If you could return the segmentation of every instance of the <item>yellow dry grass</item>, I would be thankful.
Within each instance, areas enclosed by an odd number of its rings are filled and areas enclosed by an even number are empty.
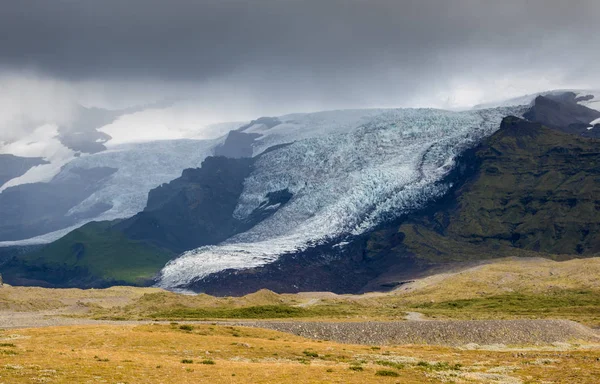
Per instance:
[[[541,383],[597,383],[600,376],[600,349],[596,346],[561,345],[554,347],[524,347],[520,350],[497,347],[475,350],[433,346],[388,346],[374,347],[321,342],[267,330],[206,324],[195,324],[181,330],[181,324],[132,325],[121,323],[117,325],[77,325],[0,331],[0,383],[218,383]],[[358,295],[336,295],[329,293],[278,294],[265,290],[239,298],[219,298],[206,295],[184,296],[153,288],[116,287],[102,290],[51,289],[4,286],[0,288],[0,317],[10,317],[19,310],[23,316],[68,316],[90,317],[113,314],[127,318],[143,318],[158,311],[182,308],[241,308],[261,306],[287,306],[297,308],[323,308],[319,320],[399,319],[418,305],[462,299],[477,300],[518,293],[541,299],[548,293],[586,291],[585,300],[600,290],[600,258],[556,262],[542,259],[520,259],[510,258],[420,279],[393,292]],[[523,307],[523,313],[470,310],[443,310],[431,308],[421,310],[428,316],[463,318],[508,318],[533,316]],[[596,325],[588,306],[535,312],[536,317],[562,317]],[[345,314],[328,316],[328,309],[340,310]],[[380,369],[397,376],[377,376]],[[206,359],[216,364],[202,364]]]
[[[466,299],[517,292],[522,293],[544,293],[550,290],[600,290],[600,257],[584,259],[577,259],[566,261],[556,261],[540,258],[504,258],[461,270],[433,275],[402,286],[392,294],[399,295],[408,302],[416,302]]]
[[[373,347],[313,341],[269,330],[196,324],[191,331],[181,330],[179,324],[168,325],[81,326],[10,330],[0,332],[0,383],[194,383],[451,383],[522,383],[526,382],[581,383],[596,383],[600,373],[600,350],[580,347],[569,350],[558,348],[512,350],[508,351],[480,350],[476,351],[430,346]],[[380,376],[375,373],[381,369],[399,376]],[[208,360],[215,364],[203,364]]]
[[[418,308],[420,304],[459,300],[484,299],[500,295],[523,294],[542,297],[551,293],[584,290],[592,297],[600,293],[600,258],[581,259],[561,262],[537,258],[507,258],[484,263],[480,265],[460,267],[449,272],[433,275],[402,286],[397,290],[386,293],[370,293],[362,295],[339,295],[323,292],[308,292],[297,294],[278,294],[265,289],[242,297],[216,297],[203,294],[194,296],[181,295],[155,288],[115,287],[107,289],[86,290],[74,289],[52,289],[3,286],[0,290],[0,311],[55,311],[63,315],[111,319],[178,319],[176,312],[181,309],[225,309],[261,306],[279,306],[307,309],[302,317],[313,317],[322,320],[364,321],[368,319],[385,320],[396,320],[404,318],[406,312],[423,312],[430,316],[457,318],[557,318],[557,311],[538,311],[534,314],[528,314],[525,307],[523,313],[494,311],[452,311]],[[593,306],[584,307],[562,308],[559,317],[583,322],[595,326],[600,325],[600,315]]]
[[[0,288],[0,310],[23,311],[35,311],[53,309],[57,309],[79,304],[82,305],[93,305],[108,308],[119,306],[126,305],[140,298],[145,294],[163,292],[163,290],[155,288],[115,287],[104,289],[53,289],[34,287],[13,287],[6,284]]]

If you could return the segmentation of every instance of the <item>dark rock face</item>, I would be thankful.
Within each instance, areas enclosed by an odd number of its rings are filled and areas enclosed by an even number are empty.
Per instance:
[[[138,214],[116,225],[115,228],[127,235],[130,239],[141,240],[179,253],[205,245],[217,244],[238,233],[245,231],[271,215],[291,199],[292,195],[287,189],[266,194],[264,202],[251,213],[246,220],[237,220],[233,214],[243,190],[245,180],[250,174],[253,168],[254,159],[245,158],[207,157],[200,168],[184,170],[181,177],[150,191],[146,208]]]
[[[260,134],[256,134],[250,133],[250,134],[237,131],[230,131],[224,143],[215,149],[215,156],[222,156],[230,158],[251,158],[253,155],[253,149],[252,144],[256,138],[260,137]]]
[[[181,177],[150,191],[147,206],[144,211],[116,226],[132,239],[147,241],[177,252],[181,252],[204,245],[217,243],[226,239],[239,231],[240,223],[232,217],[243,189],[243,181],[251,173],[252,159],[231,159],[223,157],[208,157],[203,163],[201,168],[184,170]]]
[[[261,117],[235,130],[230,131],[224,143],[215,149],[215,156],[224,156],[230,158],[249,158],[253,157],[253,142],[262,135],[261,134],[255,133],[246,133],[245,131],[255,125],[263,125],[270,129],[282,123],[278,118],[270,117]]]
[[[25,158],[7,154],[0,154],[0,186],[4,185],[7,182],[12,179],[23,175],[30,169],[35,166],[49,163],[41,158]]]
[[[242,132],[243,132],[253,126],[259,124],[265,125],[269,129],[283,123],[277,118],[275,117],[261,117],[261,118],[254,120],[247,124],[237,129],[237,131]]]
[[[530,110],[523,115],[526,119],[534,122],[538,122],[548,127],[556,129],[566,133],[580,135],[586,137],[591,137],[600,138],[600,130],[589,130],[590,122],[600,118],[600,112],[578,104],[581,98],[577,99],[574,93],[567,92],[563,94],[557,95],[538,96]]]
[[[88,197],[114,173],[117,169],[105,167],[88,169],[73,169],[67,173],[61,173],[48,183],[40,183],[24,184],[5,189],[0,195],[0,216],[2,220],[0,224],[0,241],[8,241],[29,238],[73,225],[83,218],[91,217],[112,208],[104,205],[98,205],[82,215],[67,216],[68,211]]]
[[[293,195],[287,188],[282,190],[274,192],[267,193],[263,202],[250,214],[248,218],[245,222],[245,226],[249,228],[257,223],[258,223],[270,216],[275,212],[283,205],[287,203],[293,196]]]

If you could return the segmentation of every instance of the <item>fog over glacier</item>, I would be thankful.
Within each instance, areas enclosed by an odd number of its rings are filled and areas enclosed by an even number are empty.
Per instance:
[[[188,284],[197,279],[222,270],[253,267],[274,261],[283,254],[333,239],[342,241],[344,236],[358,235],[387,220],[393,219],[421,206],[446,192],[449,186],[439,183],[452,167],[456,156],[462,151],[498,129],[503,116],[521,113],[522,107],[503,107],[497,108],[460,112],[431,109],[410,109],[343,111],[282,117],[288,136],[279,136],[280,129],[276,127],[264,131],[261,140],[273,145],[284,138],[293,144],[267,153],[259,158],[251,175],[245,180],[244,189],[234,214],[238,219],[244,219],[263,202],[267,193],[287,189],[294,194],[293,198],[270,217],[246,232],[239,234],[219,245],[202,247],[188,252],[167,264],[161,273],[159,285],[166,288],[174,288]],[[310,130],[311,126],[318,126],[319,130]]]

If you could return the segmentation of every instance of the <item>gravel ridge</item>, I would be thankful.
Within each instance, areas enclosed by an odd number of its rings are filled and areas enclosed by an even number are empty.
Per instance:
[[[565,320],[473,320],[467,321],[453,320],[431,321],[374,322],[257,322],[253,323],[245,322],[239,325],[259,327],[275,330],[313,339],[334,341],[342,343],[376,345],[424,344],[455,346],[474,343],[482,345],[499,344],[511,345],[528,344],[539,345],[577,341],[600,342],[600,335],[592,329],[573,321]]]

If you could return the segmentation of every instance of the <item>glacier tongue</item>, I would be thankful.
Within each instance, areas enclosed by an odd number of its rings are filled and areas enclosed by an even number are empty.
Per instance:
[[[281,255],[300,250],[327,240],[363,233],[381,223],[421,207],[429,201],[444,194],[450,186],[439,183],[452,167],[456,156],[461,152],[497,130],[504,116],[521,114],[521,107],[505,107],[461,112],[426,109],[373,110],[362,114],[352,111],[331,112],[327,119],[319,118],[319,129],[298,130],[298,124],[316,120],[311,114],[294,116],[295,120],[281,125],[294,126],[293,132],[302,132],[293,144],[265,153],[257,159],[253,173],[245,180],[244,190],[234,214],[238,219],[244,219],[264,201],[267,193],[288,189],[294,197],[274,214],[248,231],[235,236],[220,245],[202,247],[185,253],[165,266],[161,272],[159,285],[166,288],[182,287],[210,274],[227,269],[240,269],[259,266],[275,261]],[[286,137],[280,126],[273,128],[282,137]],[[269,138],[269,129],[262,137]],[[310,131],[313,137],[306,137]]]

